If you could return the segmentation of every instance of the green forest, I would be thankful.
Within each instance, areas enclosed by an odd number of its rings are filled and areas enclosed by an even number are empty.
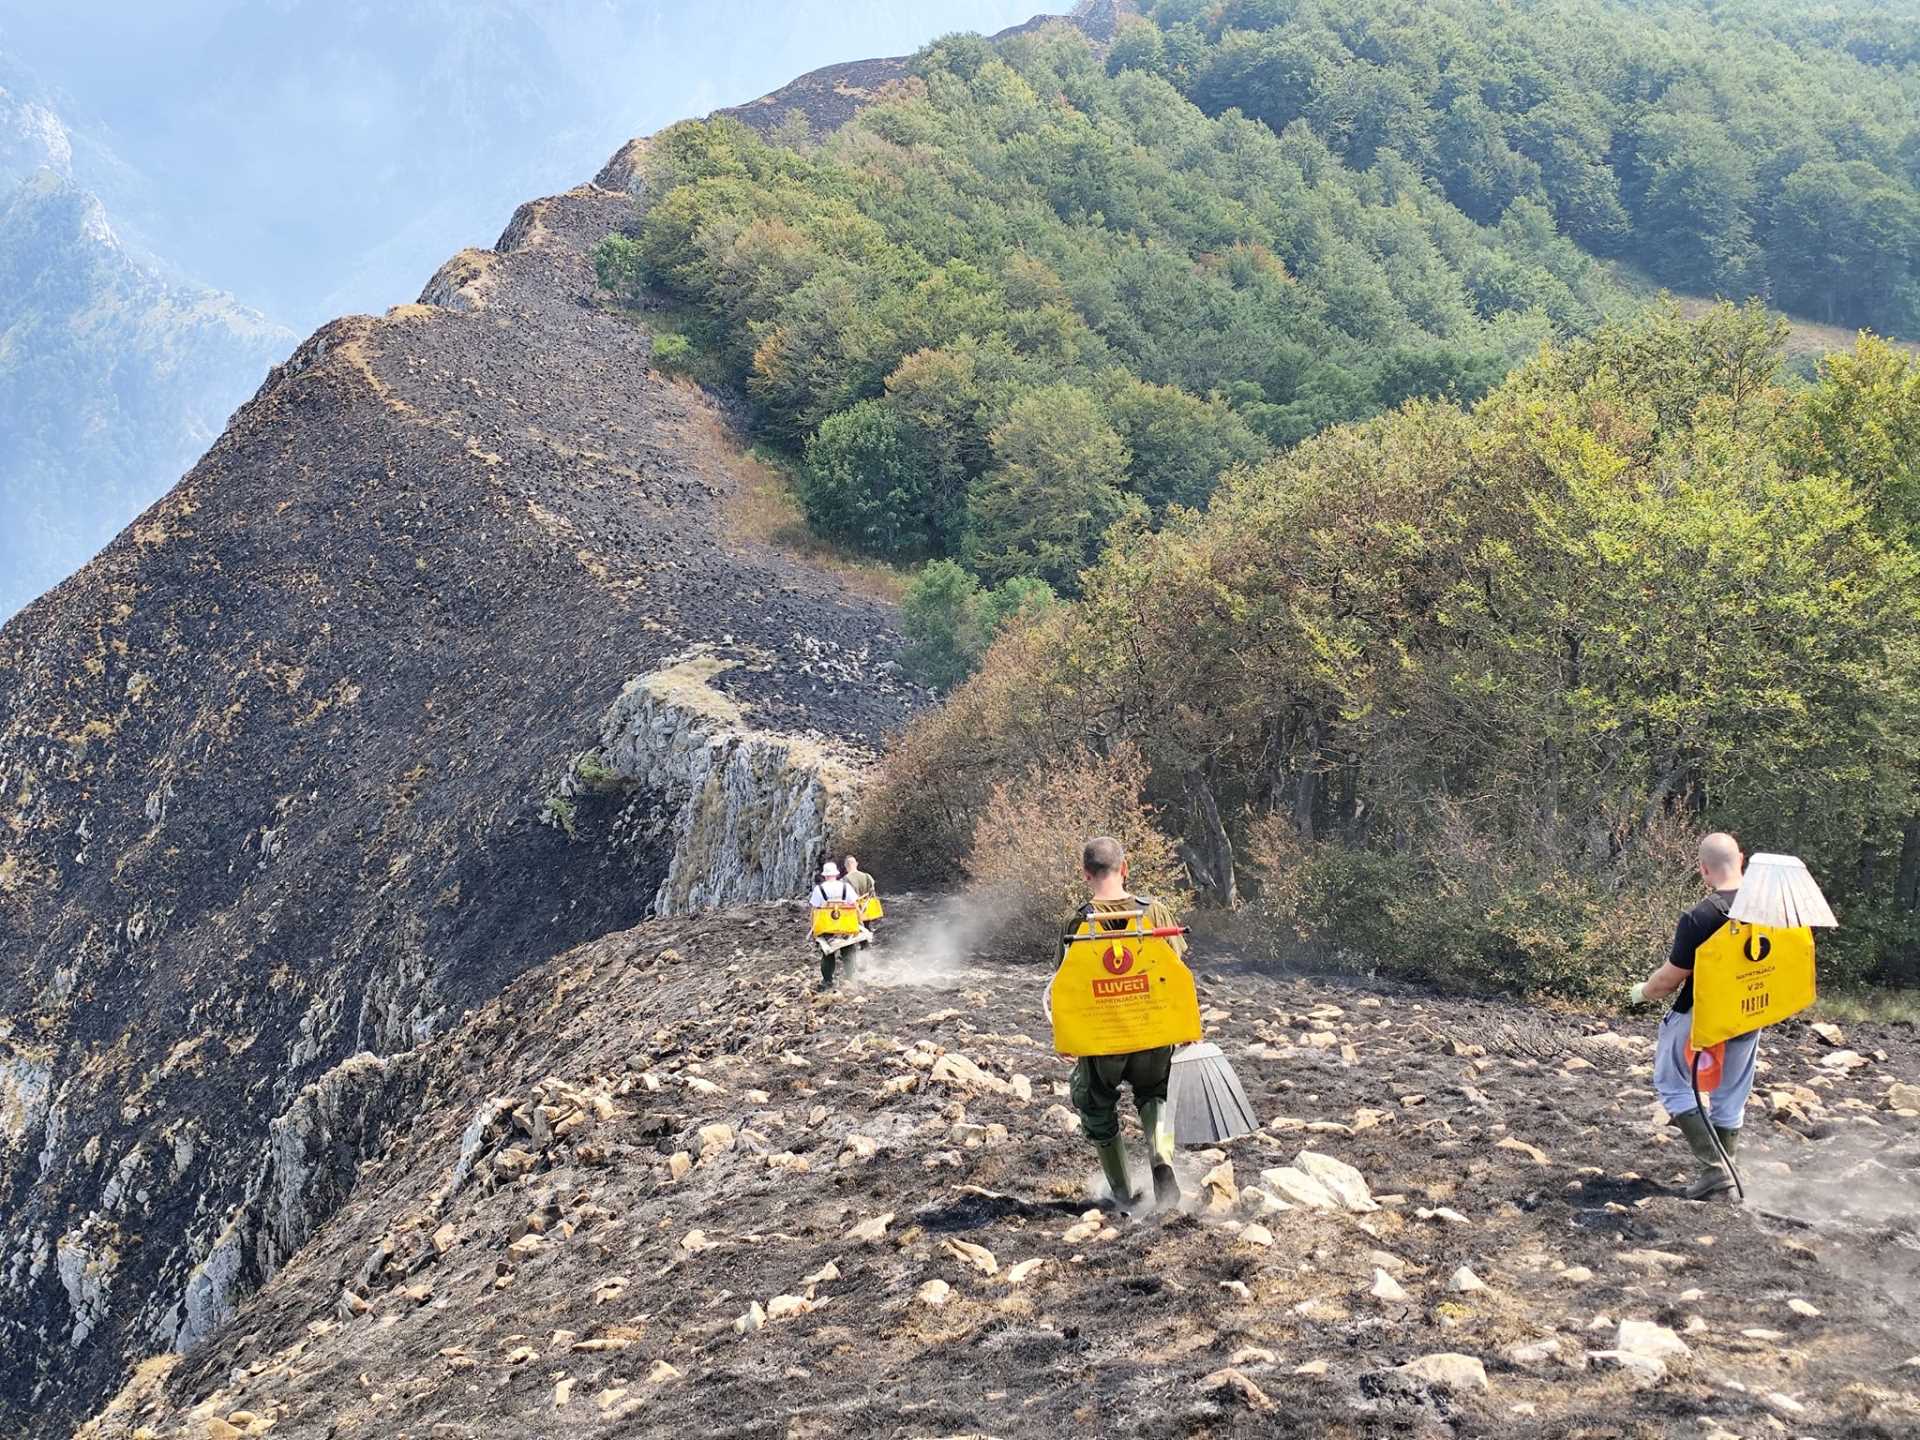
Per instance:
[[[1250,904],[1282,946],[1328,946],[1406,973],[1570,995],[1598,994],[1654,953],[1691,889],[1690,839],[1709,823],[1809,859],[1847,923],[1823,955],[1834,978],[1920,983],[1920,360],[1869,335],[1809,373],[1785,366],[1780,307],[1899,334],[1920,328],[1920,14],[1911,5],[1394,3],[1164,0],[1128,21],[1104,53],[1067,27],[928,46],[906,80],[832,136],[701,121],[656,136],[636,219],[595,253],[602,286],[649,311],[656,362],[746,396],[756,439],[788,468],[812,528],[840,546],[918,567],[903,610],[910,669],[951,693],[899,740],[867,809],[861,849],[990,878],[1010,835],[1052,849],[1068,798],[1125,791],[1105,813],[1219,902]],[[1684,291],[1760,298],[1695,317],[1644,300],[1646,277]]]
[[[1759,0],[1704,5],[1673,0],[1528,0],[1500,5],[1481,0],[1223,0],[1159,0],[1115,41],[1108,66],[1166,76],[1211,115],[1236,109],[1281,131],[1303,121],[1350,165],[1368,169],[1387,153],[1417,170],[1472,219],[1494,225],[1522,198],[1549,207],[1560,231],[1594,254],[1624,257],[1674,289],[1760,297],[1809,318],[1913,335],[1920,327],[1920,10],[1910,4],[1860,0],[1814,6]]]
[[[1083,582],[1084,596],[1013,625],[975,676],[906,732],[869,807],[860,853],[991,874],[993,835],[1045,836],[1070,856],[1074,819],[1046,798],[1135,756],[1132,796],[1221,901],[1247,890],[1278,943],[1355,951],[1397,973],[1588,998],[1616,993],[1665,946],[1677,910],[1697,897],[1692,844],[1704,828],[1731,828],[1750,850],[1801,854],[1845,921],[1820,947],[1826,979],[1920,984],[1920,359],[1873,340],[1828,362],[1815,386],[1779,382],[1781,322],[1728,304],[1695,322],[1660,311],[1538,355],[1474,408],[1420,400],[1367,422],[1340,426],[1228,479],[1206,512],[1180,512],[1157,533],[1122,531]]]
[[[1522,198],[1493,226],[1473,223],[1410,167],[1384,156],[1365,174],[1352,170],[1304,125],[1281,134],[1236,113],[1210,119],[1165,80],[1133,69],[1111,75],[1079,35],[1057,30],[1000,44],[958,36],[925,51],[911,83],[817,147],[802,135],[770,141],[728,119],[677,126],[656,139],[639,233],[609,238],[597,256],[603,281],[618,294],[663,291],[678,303],[685,328],[656,337],[656,354],[744,390],[759,437],[797,462],[805,510],[819,532],[884,557],[953,557],[990,587],[1021,578],[1071,592],[1111,525],[1205,504],[1221,473],[1324,429],[1424,395],[1474,399],[1552,335],[1588,330],[1627,303],[1603,269],[1557,231],[1547,207]]]
[[[920,672],[943,683],[973,662],[1000,618],[1077,586],[1111,526],[1205,505],[1221,474],[1324,430],[1426,396],[1472,402],[1547,340],[1585,334],[1640,303],[1597,256],[1683,290],[1760,296],[1810,315],[1898,332],[1920,328],[1920,71],[1914,34],[1891,6],[1840,6],[1811,19],[1784,5],[1385,3],[1163,0],[1126,24],[1105,56],[1064,26],[999,42],[951,36],[915,57],[912,80],[830,138],[787,129],[768,139],[729,119],[678,125],[655,140],[644,214],[596,254],[603,283],[620,296],[669,295],[677,319],[655,336],[656,358],[748,394],[758,437],[791,464],[810,525],[827,539],[888,560],[947,560],[915,592]]]

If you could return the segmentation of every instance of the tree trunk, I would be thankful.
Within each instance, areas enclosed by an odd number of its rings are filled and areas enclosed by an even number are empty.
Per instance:
[[[1221,821],[1216,800],[1203,774],[1197,769],[1189,769],[1184,776],[1185,786],[1200,833],[1199,851],[1221,903],[1230,909],[1238,907],[1233,847]]]
[[[1895,882],[1895,899],[1898,904],[1909,910],[1920,909],[1920,817],[1908,821],[1905,826],[1898,870]]]
[[[1307,757],[1295,779],[1292,810],[1295,829],[1301,840],[1310,845],[1315,839],[1315,816],[1320,780],[1320,753],[1326,729],[1317,715],[1309,719]]]

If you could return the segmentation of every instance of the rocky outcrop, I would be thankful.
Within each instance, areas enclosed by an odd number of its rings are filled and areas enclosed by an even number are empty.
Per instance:
[[[48,1056],[31,1051],[11,1049],[0,1035],[0,1155],[25,1144],[29,1137],[42,1129],[46,1117],[52,1074]]]
[[[193,1349],[230,1316],[241,1298],[273,1275],[340,1205],[352,1190],[359,1164],[378,1152],[391,1130],[412,1121],[420,1073],[419,1055],[410,1051],[387,1059],[363,1052],[347,1059],[301,1090],[290,1106],[270,1122],[267,1141],[243,1200],[193,1270],[175,1306],[155,1316],[155,1327],[175,1350]]]
[[[671,859],[652,906],[658,916],[686,915],[708,908],[804,894],[831,839],[847,830],[863,756],[813,735],[769,732],[751,727],[739,703],[709,683],[737,663],[703,650],[630,682],[604,719],[600,757],[615,783],[638,788],[648,796],[649,829],[658,828]]]

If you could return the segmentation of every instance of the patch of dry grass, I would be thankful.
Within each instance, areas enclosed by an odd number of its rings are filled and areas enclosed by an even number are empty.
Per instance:
[[[762,455],[740,449],[728,464],[737,479],[726,501],[727,528],[736,539],[782,551],[831,574],[850,591],[894,604],[902,601],[911,578],[907,570],[846,551],[810,533],[789,475]]]
[[[1811,1012],[1818,1018],[1839,1022],[1864,1022],[1920,1024],[1920,989],[1859,988],[1821,993]]]
[[[1785,346],[1785,358],[1790,368],[1800,361],[1810,361],[1837,351],[1852,351],[1859,331],[1853,327],[1816,322],[1784,312],[1775,312],[1782,314],[1791,327]],[[1632,295],[1649,302],[1660,294],[1670,294],[1683,316],[1690,320],[1696,319],[1726,298],[1676,293],[1665,290],[1641,271],[1620,261],[1610,261],[1606,266],[1616,280]],[[1920,341],[1883,336],[1898,349],[1920,355]]]

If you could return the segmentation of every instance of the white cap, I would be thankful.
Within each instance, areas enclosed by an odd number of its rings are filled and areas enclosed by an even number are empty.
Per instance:
[[[822,878],[839,878],[840,872],[838,865],[829,860],[822,868],[821,873]]]

